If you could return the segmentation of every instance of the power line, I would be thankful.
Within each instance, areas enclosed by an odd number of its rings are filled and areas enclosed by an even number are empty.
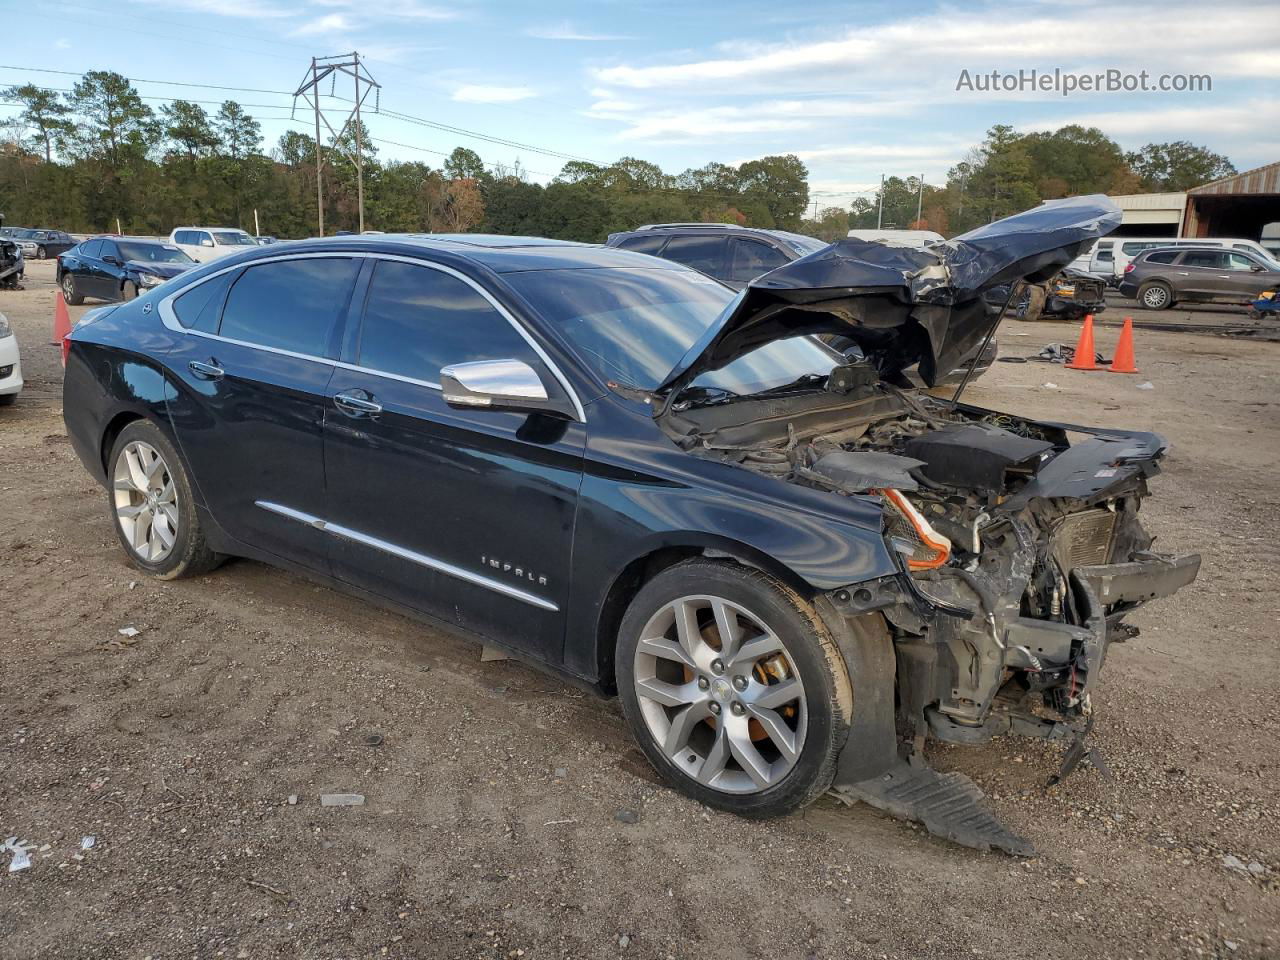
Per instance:
[[[244,92],[274,94],[285,96],[291,95],[288,91],[257,88],[240,87],[177,81],[148,79],[133,77],[123,78],[130,83],[142,83],[222,90],[237,92]],[[86,71],[73,71],[28,67],[0,64],[0,69],[72,76],[83,76]]]

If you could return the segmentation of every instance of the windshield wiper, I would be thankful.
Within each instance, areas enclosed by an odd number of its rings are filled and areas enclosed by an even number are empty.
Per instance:
[[[726,402],[739,398],[738,394],[724,388],[695,385],[689,385],[680,392],[680,400],[670,406],[682,409],[699,406],[707,406]]]
[[[809,386],[813,386],[828,379],[828,375],[809,372],[792,381],[750,394],[749,397],[757,397],[768,396],[787,392]]]

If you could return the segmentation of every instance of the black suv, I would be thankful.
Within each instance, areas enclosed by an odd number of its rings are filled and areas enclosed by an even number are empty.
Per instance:
[[[735,225],[707,223],[648,224],[633,231],[615,233],[608,236],[607,245],[672,260],[701,271],[735,289],[741,290],[754,278],[792,261],[825,248],[828,244],[814,238],[779,230],[740,227]]]

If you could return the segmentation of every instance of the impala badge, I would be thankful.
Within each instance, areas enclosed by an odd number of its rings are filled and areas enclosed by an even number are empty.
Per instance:
[[[481,560],[483,565],[495,570],[510,574],[517,578],[542,586],[546,586],[548,581],[546,576],[536,574],[531,570],[521,566],[486,555],[482,555]]]

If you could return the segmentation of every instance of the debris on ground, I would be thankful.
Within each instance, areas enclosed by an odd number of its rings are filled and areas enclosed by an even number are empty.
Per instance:
[[[321,806],[327,807],[342,806],[359,806],[363,805],[365,801],[365,796],[358,794],[322,794],[320,798]]]
[[[96,837],[92,835],[87,835],[81,838],[80,850],[88,850],[92,848],[96,845]]]
[[[1137,385],[1137,389],[1148,390],[1154,389],[1154,385],[1151,381],[1147,381]]]
[[[30,851],[35,845],[19,840],[17,836],[13,836],[6,839],[0,846],[0,853],[8,851],[12,854],[8,870],[11,873],[26,869],[31,866]]]
[[[382,734],[374,732],[366,735],[363,739],[363,745],[371,747],[376,747],[381,746],[384,742],[384,737]]]
[[[639,822],[640,816],[638,812],[632,809],[626,808],[618,810],[615,815],[614,819],[620,822],[628,824],[634,824]]]
[[[120,636],[127,638],[135,638],[142,632],[133,626],[127,626],[122,628],[117,631]]]
[[[299,798],[297,794],[290,794],[287,799],[288,805],[297,805],[299,801]]]

